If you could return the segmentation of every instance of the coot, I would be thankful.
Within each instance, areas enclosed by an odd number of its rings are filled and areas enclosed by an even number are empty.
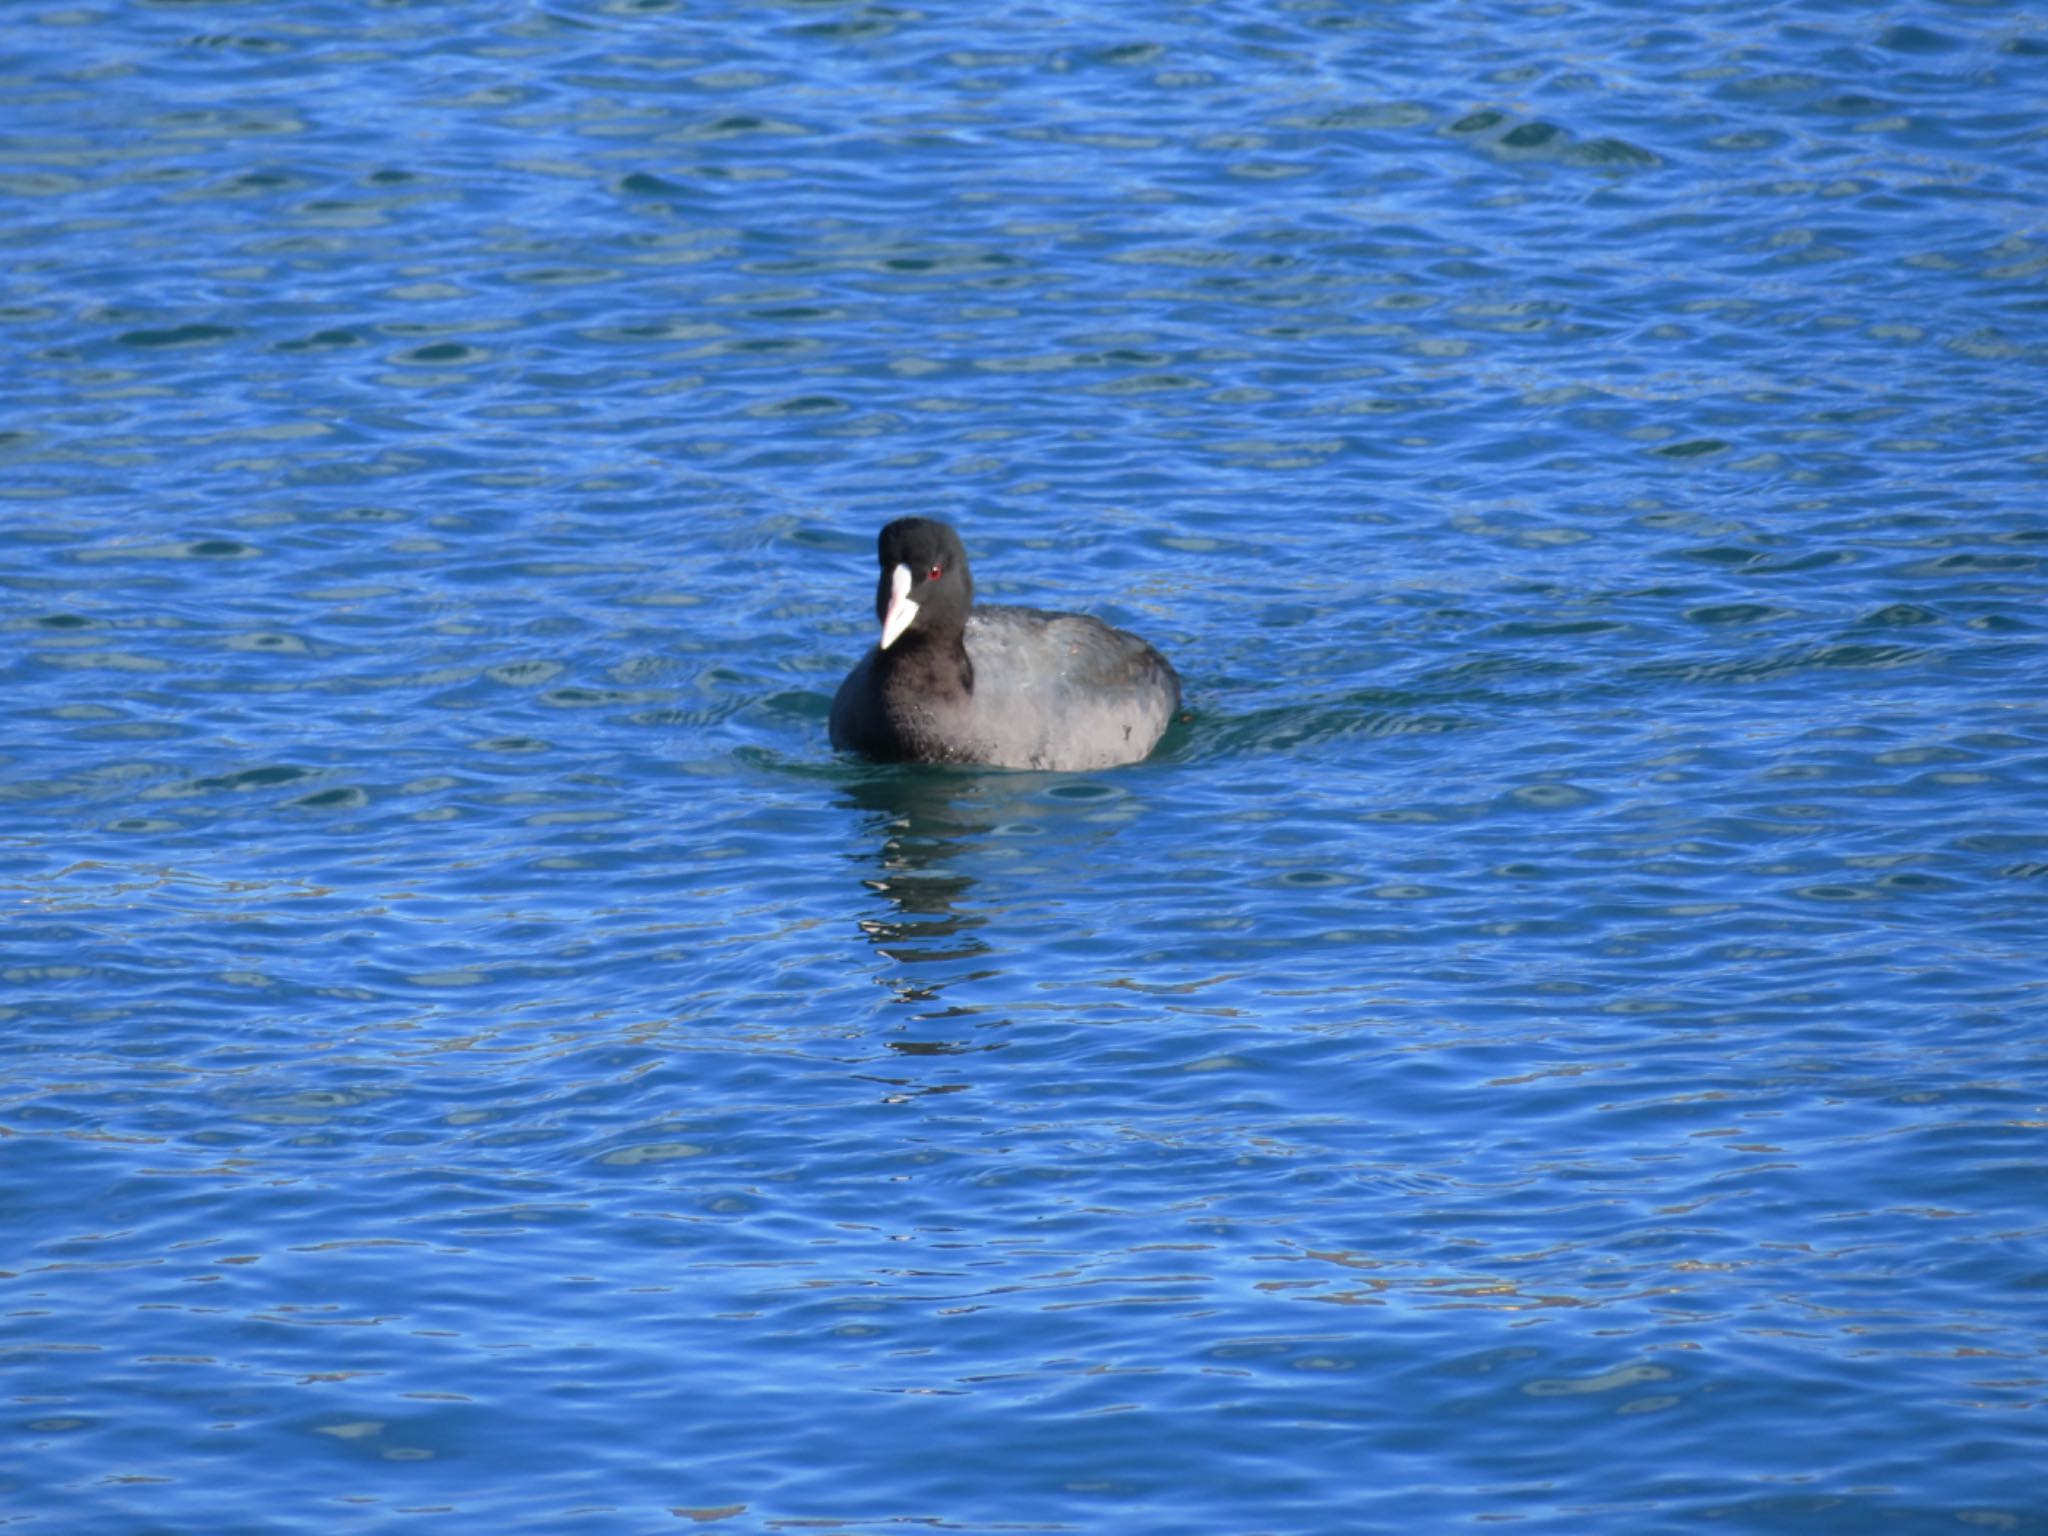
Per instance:
[[[1157,744],[1180,701],[1179,677],[1148,642],[1090,617],[1015,606],[973,607],[973,585],[963,544],[951,525],[908,517],[887,524],[878,538],[880,639],[837,689],[830,717],[831,745],[878,760],[967,764],[1060,771],[1094,769],[1140,760]]]

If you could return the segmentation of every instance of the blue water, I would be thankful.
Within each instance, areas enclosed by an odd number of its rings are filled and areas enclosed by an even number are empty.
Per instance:
[[[2048,1531],[2048,10],[2016,3],[1035,5],[114,3],[0,12],[0,1231],[0,1524],[67,1532],[1022,1530],[1134,1533]],[[874,530],[902,513],[956,521],[988,599],[1088,610],[1146,635],[1178,663],[1190,708],[1151,762],[1074,777],[871,768],[830,753],[829,693],[871,639]]]

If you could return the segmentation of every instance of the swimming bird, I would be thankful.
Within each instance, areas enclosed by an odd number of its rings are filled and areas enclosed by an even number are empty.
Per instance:
[[[881,637],[839,686],[830,715],[831,745],[880,761],[971,764],[1008,768],[1072,771],[1136,762],[1155,747],[1180,703],[1180,679],[1165,658],[1143,639],[1083,615],[1016,606],[973,607],[973,584],[964,544],[950,524],[907,517],[885,525],[877,540],[880,576],[875,603]]]

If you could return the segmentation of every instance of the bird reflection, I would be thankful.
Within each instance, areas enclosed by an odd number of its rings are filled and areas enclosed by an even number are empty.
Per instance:
[[[1020,894],[1035,872],[1018,859],[1021,837],[1035,843],[1049,820],[1065,835],[1056,840],[1070,849],[1083,821],[1110,824],[1103,811],[1126,800],[1123,792],[1104,783],[1066,775],[964,771],[956,768],[898,764],[841,781],[841,805],[860,813],[874,845],[852,856],[865,886],[884,899],[858,924],[867,941],[890,965],[880,980],[900,1003],[912,1006],[918,1026],[937,1026],[937,1038],[888,1040],[889,1050],[911,1056],[951,1055],[1001,1048],[985,1031],[1009,1023],[1000,1004],[964,1002],[955,988],[990,981],[986,994],[999,997],[1010,936],[1001,931],[1006,922],[1028,920],[1035,903]],[[978,872],[993,867],[1006,871],[1003,894],[977,896]]]
[[[891,913],[862,920],[861,927],[878,951],[906,967],[925,967],[968,961],[988,951],[989,945],[976,933],[988,919],[964,905],[976,880],[958,870],[956,860],[998,824],[990,805],[993,776],[938,769],[897,768],[848,783],[844,803],[867,814],[869,827],[881,839],[872,859],[880,871],[863,882],[889,900]],[[899,996],[906,1001],[930,1001],[938,997],[938,982],[899,982]]]
[[[916,1057],[954,1056],[999,1048],[1000,1041],[955,1033],[971,1023],[979,1029],[1000,1021],[981,1017],[981,1008],[948,1004],[942,997],[947,986],[994,973],[976,962],[992,952],[981,932],[990,918],[967,904],[976,880],[957,866],[999,823],[989,776],[942,769],[891,768],[847,783],[842,803],[861,812],[877,843],[873,853],[856,856],[866,886],[886,899],[885,912],[859,921],[866,938],[898,971],[885,980],[897,1002],[917,1008],[919,1025],[942,1022],[938,1038],[895,1038],[882,1041],[892,1053]],[[929,1083],[878,1075],[894,1100],[965,1089],[963,1082]]]

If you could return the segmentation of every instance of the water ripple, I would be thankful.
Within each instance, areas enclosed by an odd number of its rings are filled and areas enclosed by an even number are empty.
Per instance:
[[[1583,1529],[2042,1528],[2038,1308],[2043,721],[2039,19],[2011,3],[1908,12],[1523,5],[944,12],[579,1],[542,12],[157,5],[21,15],[2,135],[0,669],[16,728],[0,751],[1,1012],[16,1504],[81,1529],[265,1529],[390,1516],[502,1527],[938,1523],[972,1529],[1413,1530],[1484,1518]],[[987,598],[1096,611],[1173,655],[1189,704],[1154,761],[1104,776],[877,770],[831,758],[829,694],[872,633],[872,529],[906,512],[958,520]]]

